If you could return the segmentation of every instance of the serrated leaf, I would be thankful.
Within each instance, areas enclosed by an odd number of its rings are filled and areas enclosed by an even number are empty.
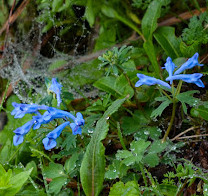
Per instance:
[[[159,107],[154,110],[151,115],[151,118],[156,118],[157,116],[161,116],[162,113],[172,102],[166,97],[163,102],[159,105]]]
[[[181,54],[180,49],[180,43],[179,39],[175,36],[175,28],[171,27],[161,27],[157,29],[155,33],[154,31],[154,36],[157,41],[161,46],[164,50],[167,56],[169,56],[174,59],[183,55]]]
[[[126,150],[118,150],[116,154],[116,158],[119,159],[124,159],[133,155],[132,154],[130,151]]]
[[[105,169],[105,159],[104,152],[105,154],[105,149],[102,143],[101,142],[106,136],[109,128],[108,125],[107,121],[112,114],[117,111],[122,104],[126,99],[125,98],[123,99],[119,99],[113,102],[112,104],[107,110],[104,114],[102,118],[97,122],[95,130],[93,134],[90,142],[87,147],[86,152],[83,159],[80,170],[81,181],[84,191],[87,196],[93,195],[97,196],[100,192],[102,189],[104,179]]]
[[[153,142],[148,150],[149,153],[160,153],[167,147],[168,143],[167,142],[161,143],[161,141],[159,140],[157,140]]]
[[[130,145],[131,152],[136,155],[136,156],[140,154],[143,155],[146,149],[151,143],[150,141],[140,140],[136,141],[133,141]]]
[[[199,104],[200,102],[201,101],[197,98],[193,97],[193,94],[198,93],[199,93],[199,91],[193,90],[194,91],[189,91],[178,94],[176,97],[182,104],[183,110],[186,115],[187,113],[187,109],[186,104],[191,105],[189,106],[194,106]]]
[[[128,168],[127,166],[122,163],[122,162],[118,160],[114,160],[112,164],[110,165],[109,166],[107,172],[105,174],[105,178],[109,179],[113,179],[120,178],[126,175]]]
[[[154,167],[158,165],[159,163],[159,158],[157,154],[155,153],[149,153],[143,158],[143,162],[146,164],[150,167]]]

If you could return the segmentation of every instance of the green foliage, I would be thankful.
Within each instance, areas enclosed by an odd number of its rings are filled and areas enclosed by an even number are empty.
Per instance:
[[[193,54],[200,49],[198,48],[203,44],[204,44],[208,43],[208,31],[207,27],[208,23],[208,17],[207,12],[203,12],[205,13],[200,14],[200,16],[194,16],[191,18],[187,28],[184,29],[182,34],[182,38],[186,45],[189,45],[185,47],[193,52],[191,53]]]
[[[155,31],[154,36],[157,41],[161,46],[164,50],[167,56],[169,56],[174,59],[183,55],[181,54],[180,49],[180,39],[175,36],[175,29],[172,27],[160,27]]]
[[[163,97],[159,97],[155,98],[155,101],[159,101],[162,102],[159,107],[154,110],[151,115],[151,118],[156,118],[157,116],[161,116],[161,115],[166,108],[173,102],[167,98],[169,97],[164,96]]]
[[[201,102],[201,105],[200,103],[198,104],[194,104],[194,106],[191,110],[191,112],[190,112],[193,117],[196,117],[201,118],[207,121],[208,121],[208,103],[206,102]]]
[[[146,164],[150,167],[154,167],[159,164],[159,158],[157,154],[160,153],[166,148],[167,144],[168,143],[162,143],[162,145],[160,140],[153,141],[152,145],[150,141],[146,141],[142,139],[141,139],[137,141],[133,141],[130,145],[130,151],[126,150],[121,150],[117,151],[116,158],[119,160],[121,160],[121,163],[125,164],[127,166],[134,166],[135,164],[137,165],[142,163]]]
[[[108,66],[106,73],[107,77],[110,73],[112,73],[117,76],[117,75],[123,71],[125,72],[131,70],[129,71],[133,71],[135,70],[135,66],[129,67],[125,67],[124,64],[126,62],[128,62],[130,57],[126,55],[129,55],[129,51],[133,48],[131,47],[123,46],[119,49],[115,47],[111,50],[107,50],[103,55],[98,57],[99,60],[103,62],[99,65],[101,69],[101,67]],[[126,65],[128,65],[127,63]]]
[[[104,177],[105,163],[105,159],[104,155],[105,149],[102,143],[100,142],[106,137],[109,127],[107,121],[110,116],[111,115],[118,110],[121,105],[126,99],[125,98],[123,99],[119,99],[113,102],[112,104],[107,110],[104,114],[102,118],[97,122],[95,131],[92,137],[90,142],[87,147],[86,152],[83,159],[80,171],[82,185],[85,193],[87,195],[99,195],[99,194],[102,189]]]
[[[162,3],[161,4],[160,0],[156,0],[152,1],[147,10],[142,20],[142,31],[145,38],[147,40],[151,39],[152,37],[153,32],[156,30],[157,26],[157,21],[160,16],[161,9]]]
[[[44,174],[47,178],[51,178],[52,180],[49,185],[49,192],[52,193],[58,194],[63,186],[66,185],[67,181],[67,175],[65,173],[63,165],[54,163],[50,163],[49,166],[44,169]]]
[[[33,169],[27,170],[29,171],[24,171],[17,174],[15,174],[10,168],[6,173],[6,171],[1,164],[0,167],[0,195],[11,196],[16,195],[16,192],[17,194],[28,179],[32,170]]]
[[[184,113],[187,114],[187,108],[186,104],[190,105],[191,106],[195,106],[199,104],[200,100],[198,98],[194,98],[193,95],[193,94],[198,93],[200,92],[198,91],[188,91],[186,92],[185,92],[178,94],[176,98],[181,102]]]
[[[133,196],[133,195],[137,196],[141,195],[139,189],[138,184],[136,182],[132,181],[128,182],[125,184],[124,183],[120,181],[120,182],[115,183],[110,190],[109,196],[120,195]]]
[[[128,81],[124,75],[120,75],[120,76],[116,78],[112,76],[104,77],[95,82],[94,85],[97,88],[105,92],[109,93],[117,98],[122,98],[127,96],[128,94],[130,99],[133,96],[134,92],[132,88],[129,84]]]

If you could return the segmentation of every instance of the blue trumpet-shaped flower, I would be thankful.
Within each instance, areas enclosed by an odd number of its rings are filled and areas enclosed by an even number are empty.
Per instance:
[[[48,107],[50,108],[43,114],[43,120],[47,122],[49,122],[56,118],[72,118],[70,119],[75,120],[75,118],[71,113],[58,109],[52,107]]]
[[[51,91],[55,93],[56,95],[57,102],[57,106],[59,107],[61,102],[62,102],[61,97],[61,91],[62,85],[59,83],[58,83],[56,78],[52,78],[52,83],[49,89]]]
[[[82,131],[81,126],[83,126],[85,122],[81,113],[79,111],[76,115],[76,117],[73,124],[72,122],[70,125],[70,126],[72,130],[73,135],[75,135],[80,134],[81,136]]]
[[[171,88],[169,84],[161,80],[157,79],[153,77],[147,76],[143,74],[137,74],[137,76],[139,79],[140,80],[136,82],[135,87],[138,87],[142,85],[149,85],[147,86],[158,84],[168,88]]]
[[[47,150],[49,150],[55,147],[57,143],[56,144],[56,140],[60,135],[63,129],[71,123],[67,121],[67,122],[64,123],[58,126],[58,127],[48,134],[47,133],[46,139],[45,137],[42,141],[44,145],[44,148]]]
[[[193,68],[193,67],[198,65],[199,66],[203,66],[203,64],[199,64],[198,60],[199,54],[197,53],[195,53],[192,57],[187,60],[179,69],[175,71],[174,75],[176,75],[182,73],[184,70]]]
[[[47,110],[48,108],[49,107],[44,105],[30,104],[19,104],[15,102],[12,103],[12,104],[14,108],[14,109],[11,113],[11,115],[14,115],[14,118],[20,118],[25,117],[23,116],[28,113],[32,114],[30,113],[35,113],[39,110]]]
[[[166,63],[164,65],[166,66],[162,68],[165,68],[169,75],[169,76],[173,76],[173,72],[176,67],[174,63],[173,63],[171,58],[169,56],[166,60]],[[172,81],[170,81],[170,84],[172,84]]]
[[[13,142],[15,146],[16,146],[22,143],[24,139],[24,135],[26,135],[32,127],[34,123],[34,120],[31,120],[25,124],[21,127],[18,128],[14,131],[12,131],[16,134],[15,135],[13,138]]]
[[[205,88],[203,87],[205,87],[203,83],[200,79],[203,75],[204,74],[199,73],[196,73],[192,74],[184,74],[176,75],[166,78],[166,81],[175,80],[182,80],[188,83],[194,83],[199,87]]]

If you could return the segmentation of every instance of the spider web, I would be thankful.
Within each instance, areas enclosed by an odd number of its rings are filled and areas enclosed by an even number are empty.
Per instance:
[[[16,32],[14,39],[7,39],[7,47],[4,51],[3,57],[0,61],[0,76],[9,80],[13,88],[13,91],[22,102],[29,103],[39,102],[47,93],[45,83],[45,77],[56,77],[58,76],[60,81],[66,90],[74,95],[75,98],[80,98],[84,96],[89,97],[97,96],[98,91],[90,85],[86,85],[82,88],[79,86],[74,87],[69,85],[67,79],[62,76],[59,77],[59,72],[49,71],[51,65],[58,61],[67,62],[67,66],[63,70],[65,73],[64,77],[70,77],[70,71],[73,67],[78,66],[77,57],[84,54],[88,51],[87,40],[91,34],[91,30],[87,28],[86,21],[81,17],[77,19],[75,23],[68,27],[68,31],[74,28],[79,28],[79,36],[74,36],[74,41],[71,45],[68,41],[63,40],[60,35],[56,32],[57,30],[49,30],[48,35],[51,31],[55,31],[51,37],[47,40],[47,34],[42,32],[44,26],[42,23],[38,23],[35,19],[32,23],[32,27],[28,33]],[[59,26],[59,32],[64,29],[64,26]],[[50,21],[54,21],[53,17]]]

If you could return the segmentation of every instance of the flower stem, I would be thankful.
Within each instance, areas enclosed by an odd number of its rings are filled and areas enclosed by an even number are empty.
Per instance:
[[[173,124],[175,116],[176,108],[176,102],[174,99],[173,104],[172,114],[171,118],[170,123],[166,132],[162,140],[162,144],[163,143],[167,140],[166,139],[168,136]]]
[[[119,139],[124,150],[127,150],[127,148],[126,148],[122,134],[119,122],[117,122],[117,128]]]

